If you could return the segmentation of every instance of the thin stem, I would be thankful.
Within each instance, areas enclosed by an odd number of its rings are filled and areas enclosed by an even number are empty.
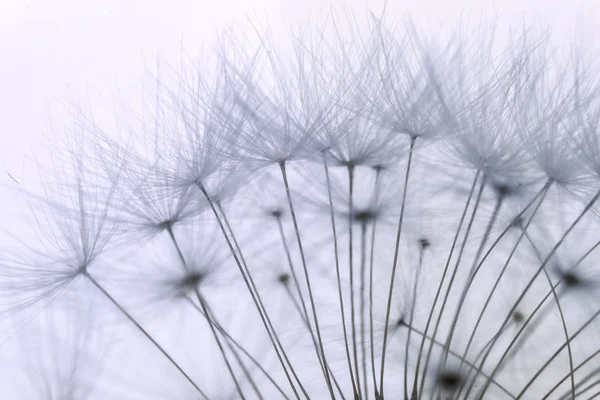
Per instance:
[[[362,392],[361,387],[360,370],[358,358],[358,350],[356,329],[357,325],[355,320],[356,316],[354,286],[353,249],[353,216],[354,210],[353,197],[354,175],[354,166],[349,164],[347,168],[348,172],[349,194],[348,203],[349,210],[348,215],[349,255],[349,282],[350,296],[351,318],[352,343],[354,362],[354,368],[356,385],[358,394]]]
[[[301,319],[307,328],[307,329],[311,329],[308,317],[306,314],[304,314],[298,302],[291,291],[288,285],[284,285],[286,293],[291,300],[294,307],[300,316]],[[331,369],[328,370],[335,386],[342,398],[342,400],[345,400],[345,397]],[[318,351],[318,344],[315,337],[311,336],[314,348]]]
[[[364,387],[364,400],[368,399],[367,365],[367,360],[366,349],[367,341],[365,336],[366,326],[366,320],[365,322],[366,314],[365,282],[366,262],[366,237],[367,225],[366,221],[361,221],[361,250],[360,273],[360,340],[361,346],[362,368]]]
[[[588,390],[592,387],[600,383],[600,379],[595,381],[586,389],[579,390],[581,387],[597,376],[600,371],[600,367],[597,367],[581,379],[579,381],[576,385],[577,391],[578,389],[577,395],[581,394],[583,391]],[[569,393],[566,393],[558,397],[558,400],[567,400],[570,395],[570,390]]]
[[[600,354],[600,349],[590,355],[577,366],[568,373],[551,388],[541,400],[546,400],[556,389],[562,385],[565,381],[573,376],[574,372],[578,370],[584,366],[598,355]],[[600,368],[596,368],[590,375],[596,375],[600,372]],[[575,397],[575,392],[571,388],[571,395],[574,400]],[[563,398],[566,396],[562,396],[559,398]]]
[[[549,261],[569,234],[587,213],[600,196],[600,191],[598,191],[586,206],[584,209],[568,228],[543,261],[533,277],[523,291],[513,306],[508,316],[503,323],[504,326],[512,314],[516,309],[527,293],[532,286],[535,280],[546,266]],[[492,373],[492,378],[497,371],[499,364],[503,361],[512,346],[516,340],[516,336],[504,353],[498,364]],[[491,352],[491,348],[481,362],[481,368]],[[487,382],[483,389],[482,393],[484,393],[490,382]]]
[[[466,359],[471,346],[480,323],[500,282],[521,240],[523,235],[521,235],[518,239],[506,260],[500,273],[487,297],[483,307],[479,314],[475,325],[471,333],[465,349],[463,353],[463,358]],[[513,220],[513,222],[518,220],[535,202],[537,202],[536,206],[528,220],[524,229],[526,230],[531,223],[538,210],[543,202],[551,183],[549,180],[544,186]],[[477,267],[471,275],[469,287],[475,278],[491,251],[505,234],[511,229],[511,224],[509,224],[492,245],[488,251],[484,256]],[[537,201],[539,197],[540,201],[538,203]]]
[[[301,306],[303,315],[308,325],[307,327],[312,340],[316,343],[316,339],[310,323],[308,313],[301,290],[297,276],[291,256],[290,250],[286,240],[282,222],[280,217],[276,218],[280,236],[284,250],[290,269],[293,281],[300,300],[300,306]],[[319,352],[318,345],[315,349],[318,359],[322,369],[325,368]]]
[[[350,376],[353,389],[354,399],[358,398],[359,394],[357,390],[353,372],[349,347],[347,330],[345,316],[345,312],[342,289],[341,280],[339,256],[339,251],[336,226],[335,221],[335,214],[332,197],[331,182],[329,172],[329,168],[327,164],[326,154],[324,151],[322,154],[327,185],[328,199],[330,207],[330,215],[332,227],[334,250],[335,260],[336,276],[342,323],[346,356]]]
[[[530,324],[533,319],[538,313],[556,288],[561,282],[559,282],[546,294],[533,310],[527,319],[519,329],[504,354],[505,357],[519,338],[524,339],[521,335],[528,327],[530,332],[535,331]],[[486,358],[502,333],[507,329],[508,324],[503,324],[478,355],[476,359],[482,358],[480,365],[482,369]],[[476,380],[475,376],[465,395],[466,399],[474,388],[474,384]],[[499,360],[493,372],[495,375],[499,370],[499,366],[507,359],[504,357]],[[549,308],[545,308],[546,314],[542,312],[540,318],[548,314],[546,313],[552,310]],[[481,390],[482,396],[487,389],[487,386]],[[512,315],[511,311],[508,315]]]
[[[382,356],[379,385],[380,393],[380,398],[376,400],[384,400],[384,375],[387,344],[388,328],[389,323],[395,278],[398,261],[400,243],[405,207],[408,184],[413,156],[414,149],[417,138],[415,137],[411,137],[409,152],[403,190],[400,214],[398,224],[392,268],[387,302],[382,351]]]
[[[207,396],[183,369],[179,365],[164,349],[137,321],[131,314],[127,311],[97,282],[87,271],[83,271],[82,275],[100,291],[123,315],[147,338],[163,355],[182,375],[194,388],[205,400],[209,400]]]
[[[479,261],[479,258],[484,249],[490,234],[493,228],[504,199],[504,195],[499,195],[496,202],[492,215],[487,225],[486,230],[478,248],[471,268],[470,275],[473,273]],[[468,280],[461,294],[455,314],[452,321],[446,344],[446,349],[450,348],[455,330],[458,322],[458,319],[470,288],[473,281]],[[444,357],[444,365],[447,358],[447,353]]]
[[[550,276],[548,272],[545,268],[543,271],[546,278],[548,282],[558,309],[564,334],[567,341],[569,340],[569,335],[567,326],[562,307],[557,294],[555,290]],[[571,371],[570,375],[572,395],[572,399],[575,400],[575,373],[571,346],[569,342],[568,343],[567,348],[569,361],[570,371]],[[530,243],[540,262],[542,262],[542,256],[537,247],[528,233],[524,231],[524,234],[529,243]]]
[[[223,334],[222,329],[217,328],[217,323],[213,316],[211,319],[207,318],[207,321],[215,326],[221,335],[226,339],[225,342],[226,346],[233,355],[238,364],[242,370],[246,380],[247,380],[259,399],[263,400],[264,398],[261,392],[252,375],[246,366],[237,350],[234,346],[231,339]],[[214,315],[207,305],[207,311]],[[244,382],[240,381],[240,386]]]
[[[281,388],[269,374],[262,366],[260,362],[251,354],[236,340],[216,321],[213,320],[212,322],[215,326],[221,335],[227,339],[227,343],[236,347],[252,362],[256,368],[258,368],[273,385],[277,390],[282,395],[284,399],[289,400],[290,399]],[[200,307],[190,298],[186,296],[185,298],[192,307],[205,318],[209,318],[204,313]],[[246,374],[250,374],[247,371]],[[242,364],[240,361],[240,365]]]
[[[585,387],[579,390],[577,393],[578,396],[582,395],[595,387],[600,384],[600,379],[597,379]],[[600,397],[600,391],[597,391],[592,395],[585,400],[592,400],[597,398]]]
[[[231,377],[238,392],[242,400],[246,399],[245,398],[238,381],[232,368],[228,357],[213,325],[210,319],[207,318],[208,325],[215,340]],[[172,225],[169,224],[166,229],[173,244],[178,254],[181,263],[185,270],[189,271],[190,269],[177,241],[172,228]],[[203,298],[200,294],[198,288],[194,288],[194,291],[202,309],[207,316],[209,315],[208,306]]]
[[[412,299],[409,320],[409,326],[413,326],[415,308],[418,295],[418,285],[423,262],[424,250],[423,246],[420,246],[419,258],[419,262],[417,268],[415,272],[415,277],[413,285]],[[404,394],[405,400],[408,400],[408,375],[409,353],[409,349],[412,330],[413,329],[409,329],[408,333],[405,347],[404,370]]]
[[[332,399],[335,399],[335,395],[333,389],[327,366],[327,362],[317,316],[316,307],[313,296],[312,289],[304,251],[301,237],[295,211],[292,200],[290,188],[288,180],[285,161],[281,161],[279,165],[284,183],[288,204],[293,223],[301,259],[311,307],[321,355],[322,360],[325,367],[324,369],[326,382]]]
[[[480,172],[477,171],[473,180],[473,182],[457,227],[441,279],[437,289],[435,297],[429,313],[424,332],[417,357],[417,365],[415,370],[415,374],[411,398],[417,399],[418,393],[418,381],[421,361],[427,335],[434,313],[436,305],[442,290],[444,281],[447,274],[452,256],[457,243],[461,228],[463,224],[479,178]]]
[[[448,299],[455,280],[465,247],[468,241],[473,224],[480,204],[483,191],[486,185],[486,179],[484,175],[474,203],[473,209],[466,228],[464,237],[460,247],[454,267],[444,296],[442,302],[432,335],[433,338],[436,338]],[[426,356],[420,383],[419,398],[421,398],[423,394],[426,379],[429,369],[429,365],[431,358],[433,348],[432,344],[428,350]]]
[[[478,264],[481,255],[486,245],[492,230],[498,217],[501,207],[505,199],[505,195],[499,195],[496,201],[490,220],[489,220],[481,242],[477,250],[470,273],[472,274]]]
[[[308,313],[302,294],[301,290],[295,269],[292,259],[290,250],[286,240],[282,222],[280,217],[276,217],[278,229],[286,257],[295,286],[297,292],[300,299],[300,305],[302,309],[302,312],[306,319],[312,336],[314,336],[312,332],[312,328],[308,319]],[[319,358],[320,360],[320,354],[318,354]]]
[[[215,340],[223,357],[227,367],[233,380],[241,399],[244,400],[245,398],[243,392],[230,364],[229,360],[226,354],[220,339],[212,322],[215,318],[212,313],[209,309],[208,305],[197,289],[196,288],[195,293],[197,298],[203,311],[207,316],[211,315],[213,317],[207,319],[208,324]]]
[[[259,294],[255,289],[251,275],[245,269],[245,267],[240,260],[242,254],[238,257],[228,233],[212,199],[202,184],[197,185],[207,200],[233,257],[256,307],[263,324],[290,385],[291,388],[298,400],[300,399],[299,395],[284,361],[281,356],[285,354],[283,348],[280,349],[281,345],[275,331],[273,330],[267,313],[263,309]],[[309,398],[298,379],[292,368],[291,371],[307,399]],[[226,214],[222,214],[224,219]]]
[[[283,357],[287,364],[293,377],[294,377],[304,395],[308,398],[308,394],[301,382],[294,369],[283,346],[267,312],[257,288],[252,277],[244,256],[242,251],[225,212],[220,203],[217,206],[219,210],[225,226],[229,232],[235,249],[244,268],[248,277],[248,279],[254,291],[257,300],[264,313],[265,318],[270,328]]]
[[[476,276],[481,269],[487,259],[498,244],[511,229],[513,224],[509,224],[498,236],[495,240],[482,258],[477,267],[471,275],[469,279],[473,281]],[[543,187],[539,190],[529,203],[524,207],[522,211],[515,216],[512,221],[514,223],[518,221],[525,213],[541,196],[545,196],[547,192],[553,183],[553,180],[547,180]]]
[[[369,270],[369,310],[370,350],[372,374],[375,396],[377,398],[379,397],[375,367],[374,344],[374,332],[373,309],[373,279],[374,263],[375,243],[377,223],[377,215],[373,220],[371,235],[370,261]],[[377,167],[376,171],[375,184],[375,195],[374,204],[377,205],[379,198],[379,188],[381,169]]]
[[[425,336],[424,332],[409,325],[404,322],[400,325],[405,327],[409,330],[421,336],[426,340],[430,341],[434,344],[442,348],[444,347],[444,344],[439,341],[433,339],[429,336]],[[449,354],[460,359],[466,365],[470,368],[476,370],[483,376],[487,376],[484,372],[478,369],[477,366],[467,360],[461,359],[459,354],[457,352],[450,350]],[[512,399],[515,399],[514,395],[513,395],[502,385],[496,381],[492,383],[506,394]]]
[[[598,310],[575,332],[573,334],[565,343],[561,345],[549,359],[544,364],[536,373],[525,386],[517,396],[516,399],[520,399],[529,388],[554,359],[561,353],[568,344],[572,341],[600,315],[600,310]],[[491,373],[494,374],[495,370]]]

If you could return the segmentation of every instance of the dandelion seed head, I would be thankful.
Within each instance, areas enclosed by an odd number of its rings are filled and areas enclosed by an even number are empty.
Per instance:
[[[518,324],[522,323],[525,319],[525,317],[523,313],[519,311],[515,311],[512,315],[512,320]]]
[[[201,271],[191,271],[184,276],[180,282],[181,287],[185,291],[192,291],[198,288],[203,280],[207,277]]]
[[[274,209],[270,211],[268,211],[268,213],[269,215],[276,219],[280,219],[281,218],[283,214],[283,210],[279,209]]]
[[[158,223],[157,226],[160,230],[167,230],[172,229],[173,226],[175,221],[171,220],[172,219],[168,219]]]
[[[284,274],[280,274],[277,278],[278,281],[285,286],[286,285],[288,285],[290,279],[290,275],[286,273],[282,273]]]
[[[353,217],[354,220],[359,223],[367,223],[377,218],[377,212],[370,210],[355,210]]]
[[[572,289],[579,287],[582,283],[582,281],[578,275],[573,271],[561,271],[561,280],[565,285],[567,288]]]
[[[460,372],[452,370],[444,370],[437,373],[436,379],[436,385],[437,389],[443,392],[448,393],[453,393],[459,390],[464,383],[464,376]]]
[[[0,252],[0,323],[17,313],[24,322],[37,311],[19,315],[36,304],[41,312],[67,292],[76,300],[98,296],[106,308],[92,310],[91,315],[110,314],[112,324],[103,324],[97,333],[114,332],[126,350],[107,361],[119,376],[133,380],[127,389],[144,398],[352,398],[364,400],[390,398],[578,398],[598,363],[590,339],[598,329],[598,301],[597,237],[600,160],[596,83],[579,83],[585,75],[576,62],[562,68],[546,52],[545,39],[531,38],[528,30],[496,54],[493,29],[458,33],[444,44],[408,25],[403,30],[374,15],[364,31],[350,15],[343,29],[332,12],[325,27],[298,30],[287,48],[283,36],[262,31],[253,21],[219,37],[215,51],[186,68],[160,67],[140,115],[116,129],[115,137],[92,118],[78,113],[72,137],[51,147],[51,168],[43,169],[41,193],[28,193],[34,237],[14,238],[15,249]],[[161,358],[170,369],[158,380],[147,366],[159,364],[152,357]],[[71,374],[56,394],[69,397]],[[191,347],[202,349],[202,356],[192,355]],[[121,138],[120,129],[134,132]]]

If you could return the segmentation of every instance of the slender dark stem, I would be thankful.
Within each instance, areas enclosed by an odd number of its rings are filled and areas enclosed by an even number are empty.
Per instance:
[[[297,399],[300,399],[299,395],[282,356],[287,359],[275,331],[273,329],[267,313],[265,312],[259,295],[255,288],[251,275],[246,270],[245,265],[241,261],[242,254],[238,255],[224,225],[221,217],[218,212],[212,199],[202,184],[197,185],[205,197],[216,219],[224,238],[226,241],[232,255],[256,307],[259,313],[259,315],[267,333],[292,390]],[[292,368],[291,371],[307,399],[310,397],[307,395]]]
[[[212,320],[212,322],[221,335],[226,338],[229,346],[234,346],[246,356],[252,363],[256,367],[257,367],[282,395],[285,400],[290,400],[286,394],[270,375],[262,366],[260,362],[254,357],[236,340],[216,321]],[[204,318],[208,318],[197,304],[190,298],[186,296],[185,298],[192,307],[201,314]],[[249,377],[250,373],[238,357],[240,356],[235,352],[233,352],[244,370],[245,374]],[[248,378],[253,386],[256,384],[253,379]],[[259,397],[263,398],[260,394]],[[258,391],[258,388],[254,389]]]
[[[324,365],[325,379],[332,399],[335,399],[335,396],[328,370],[326,357],[320,330],[312,288],[301,237],[294,207],[287,175],[286,164],[283,160],[279,165],[284,183],[288,204],[293,223],[301,259],[311,307],[320,351],[322,360]]]
[[[100,291],[123,315],[147,338],[163,355],[182,375],[205,400],[209,400],[207,396],[191,378],[168,353],[164,349],[140,324],[130,313],[126,310],[86,271],[82,271],[82,275]]]
[[[312,340],[316,343],[316,339],[311,325],[309,319],[308,312],[304,300],[295,269],[291,256],[290,250],[286,240],[282,222],[280,217],[276,218],[280,236],[284,250],[290,269],[293,281],[300,300],[300,304],[302,311],[304,317],[303,318],[308,325],[307,327]],[[315,349],[318,359],[322,369],[324,369],[323,361],[319,352],[318,345]],[[289,290],[289,288],[285,287]]]
[[[472,331],[468,342],[464,352],[464,357],[466,357],[483,316],[489,305],[493,296],[511,261],[529,226],[533,220],[544,200],[552,181],[548,181],[538,193],[518,215],[514,218],[512,222],[502,233],[492,247],[496,245],[502,237],[506,234],[513,224],[518,221],[528,208],[536,202],[537,203],[526,223],[521,229],[521,233],[508,256],[505,260],[504,264],[498,276],[495,281],[493,286],[487,297],[483,307],[479,314],[477,321]],[[505,323],[499,328],[498,333],[493,336],[489,347],[482,352],[478,357],[481,356],[483,360],[494,345],[507,325]],[[489,249],[472,275],[471,282],[472,282],[490,253]],[[473,388],[472,384],[467,391],[467,397]],[[506,317],[510,318],[514,312],[514,308]]]
[[[232,368],[231,364],[218,335],[211,321],[211,319],[207,318],[208,325],[214,338],[231,377],[241,399],[244,400],[245,398],[237,378]],[[171,225],[168,225],[166,229],[179,257],[181,264],[186,271],[189,271],[190,269],[177,241]],[[206,316],[211,315],[211,314],[208,310],[208,306],[203,298],[200,294],[198,288],[194,288],[194,291],[201,307]],[[213,315],[212,319],[214,319]]]
[[[284,285],[286,293],[291,300],[294,307],[300,316],[301,319],[307,328],[307,329],[311,329],[308,317],[303,311],[300,306],[299,302],[297,301],[288,285]],[[346,400],[342,390],[333,373],[329,368],[329,372],[334,384],[340,395],[342,400]],[[315,337],[311,336],[314,348],[318,351],[318,344]]]
[[[480,204],[483,191],[486,185],[486,180],[484,176],[481,183],[479,190],[474,203],[473,209],[466,228],[464,237],[459,250],[454,268],[452,272],[446,292],[443,298],[440,310],[433,330],[432,337],[436,338],[444,312],[448,300],[459,268],[464,250],[468,242],[471,230]],[[423,371],[421,378],[419,393],[419,399],[423,396],[426,378],[428,374],[433,347],[434,346],[430,345],[425,360]]]
[[[384,377],[386,354],[387,346],[388,328],[391,310],[391,306],[393,295],[394,284],[398,261],[401,236],[408,186],[414,149],[417,138],[415,137],[411,137],[409,152],[403,190],[400,214],[398,222],[397,232],[392,269],[390,280],[390,284],[387,301],[386,314],[384,328],[384,333],[382,349],[382,355],[379,386],[380,391],[378,400],[384,400]]]
[[[491,217],[487,224],[485,232],[476,252],[470,274],[474,274],[473,273],[475,269],[478,264],[479,260],[491,233],[499,214],[499,212],[505,199],[505,195],[498,195]]]
[[[503,357],[498,361],[492,373],[494,375],[500,370],[499,367],[504,364],[509,353],[518,339],[522,340],[527,337],[527,335],[521,336],[525,329],[529,329],[529,333],[535,332],[531,323],[534,317],[541,314],[540,318],[538,318],[538,321],[552,309],[550,308],[545,308],[546,314],[540,311],[555,289],[559,286],[560,282],[559,282],[546,294],[533,310],[529,316],[524,322],[519,329],[506,350]],[[502,333],[507,329],[508,324],[503,324],[478,355],[476,359],[481,358],[480,367],[482,369],[486,358]],[[466,392],[465,397],[467,399],[474,388],[474,384],[477,377],[475,377]],[[485,394],[487,387],[486,385],[481,391],[481,395]],[[508,314],[512,316],[512,312]]]
[[[270,328],[283,357],[289,368],[292,375],[298,384],[303,394],[308,398],[308,394],[291,363],[287,354],[283,346],[267,312],[257,288],[252,277],[244,256],[236,237],[225,212],[220,203],[217,206],[219,210],[225,226],[231,236],[231,240],[235,249],[244,268],[254,291],[257,300],[264,313],[265,318]]]
[[[411,398],[418,399],[418,383],[420,367],[425,344],[428,331],[433,318],[434,312],[441,293],[446,276],[448,272],[451,259],[458,240],[459,234],[465,219],[481,172],[477,171],[474,178],[470,191],[458,224],[444,269],[443,273],[438,286],[434,300],[429,313],[424,332],[417,357],[417,365],[415,369],[415,373]]]
[[[523,209],[501,233],[496,239],[484,256],[475,270],[474,270],[469,279],[469,288],[472,283],[493,249],[512,227],[512,224],[519,220],[522,216],[533,204],[537,203],[524,228],[526,230],[533,220],[537,212],[544,200],[548,190],[553,182],[549,180]],[[500,273],[487,297],[483,307],[479,314],[478,318],[474,327],[471,332],[467,345],[463,353],[463,359],[466,359],[478,328],[490,302],[516,251],[522,239],[523,235],[522,233],[517,240],[510,253],[506,259]],[[501,328],[497,334],[492,337],[494,342],[505,328]]]
[[[435,340],[428,336],[424,336],[424,332],[409,325],[405,323],[400,324],[405,327],[409,330],[422,337],[426,340],[430,341],[439,347],[443,348],[444,344],[439,341]],[[477,370],[480,375],[484,376],[488,376],[482,371],[477,369],[477,365],[466,360],[461,359],[459,354],[457,352],[450,350],[449,354],[460,359],[466,365],[471,369]],[[494,380],[492,383],[506,394],[512,399],[515,399],[514,395],[511,394],[511,392],[498,382]]]
[[[510,223],[498,236],[484,255],[474,271],[469,278],[472,282],[476,276],[481,269],[485,262],[497,245],[512,228]],[[553,180],[548,180],[540,190],[536,194],[526,206],[513,218],[512,222],[514,223],[518,221],[525,213],[540,197],[545,196],[550,187],[553,183]]]
[[[348,172],[349,194],[348,203],[349,208],[348,217],[348,224],[349,246],[348,252],[349,260],[349,282],[350,296],[352,344],[354,363],[355,380],[358,394],[362,392],[361,387],[360,370],[358,358],[357,331],[356,316],[354,285],[354,273],[353,256],[354,252],[353,245],[353,218],[354,210],[353,197],[354,175],[354,166],[349,164],[347,168]]]
[[[380,396],[377,387],[377,382],[375,366],[374,343],[374,332],[373,309],[373,277],[374,265],[375,243],[377,223],[378,217],[376,216],[373,220],[370,244],[371,242],[370,254],[369,277],[369,319],[370,341],[369,339],[370,346],[371,366],[375,397],[376,399]],[[375,189],[375,193],[374,204],[377,205],[379,198],[379,187],[381,168],[376,168]]]
[[[207,319],[208,324],[213,334],[215,340],[223,357],[229,372],[233,380],[239,395],[242,400],[246,399],[243,392],[232,368],[228,358],[226,354],[220,339],[212,322],[215,318],[209,309],[209,307],[204,298],[200,294],[198,288],[195,291],[196,296],[203,311],[206,316],[213,316]]]
[[[597,398],[600,397],[600,390],[593,395],[586,400],[592,400]],[[600,383],[600,379],[595,382],[595,383],[588,388],[595,386],[595,384]]]
[[[332,228],[334,249],[336,273],[337,284],[339,301],[340,305],[343,332],[346,356],[350,376],[353,389],[354,399],[358,398],[359,394],[356,387],[350,353],[345,315],[345,310],[342,290],[340,269],[339,254],[339,250],[336,225],[335,220],[335,212],[333,204],[331,188],[331,182],[329,172],[329,168],[327,164],[326,153],[323,151],[323,163],[327,184],[329,207],[330,205],[330,213]]]
[[[236,348],[232,342],[233,340],[229,336],[225,336],[221,327],[215,319],[214,314],[208,305],[206,303],[206,308],[209,313],[214,316],[209,318],[203,313],[208,323],[213,324],[214,326],[225,339],[225,344],[229,350],[233,355],[238,364],[242,370],[246,379],[260,400],[263,400],[264,398],[261,392],[252,375],[246,366]],[[244,383],[240,380],[240,386]]]
[[[568,379],[572,377],[575,372],[584,366],[598,355],[600,354],[600,349],[590,355],[577,366],[568,373],[551,388],[541,400],[545,400],[561,385]],[[597,375],[600,371],[599,367],[592,372],[593,375]],[[575,392],[571,388],[571,395],[572,399],[575,399]],[[564,395],[559,398],[565,397]]]
[[[311,336],[314,336],[310,323],[307,309],[305,304],[300,286],[292,259],[290,250],[286,240],[282,222],[280,217],[276,217],[278,229],[286,257],[294,283],[296,291],[298,294],[300,301],[300,305],[302,309],[302,312],[307,321]],[[320,354],[318,354],[319,358],[320,360]]]
[[[415,311],[418,294],[418,285],[420,277],[420,273],[422,268],[424,253],[424,248],[420,245],[419,260],[418,265],[415,274],[415,280],[414,278],[412,297],[410,314],[409,319],[409,326],[413,325]],[[409,353],[410,344],[411,336],[413,329],[409,329],[408,331],[406,343],[405,347],[404,368],[404,396],[405,400],[408,400],[408,375]]]
[[[595,387],[600,384],[600,379],[596,379],[586,386],[578,390],[577,395],[577,396],[581,396]],[[600,397],[600,391],[597,391],[585,400],[592,400],[597,398]],[[560,400],[564,399],[568,399],[568,396],[563,396]]]
[[[499,195],[496,202],[492,215],[487,225],[486,230],[478,248],[471,268],[470,275],[473,273],[479,261],[479,258],[484,249],[490,234],[497,218],[504,199],[504,195]],[[470,288],[473,281],[469,280],[462,291],[453,319],[446,343],[446,350],[450,348],[455,330],[457,325],[460,314]],[[444,357],[444,365],[447,358],[447,351]]]
[[[517,300],[513,306],[510,313],[503,323],[503,327],[507,323],[512,314],[516,309],[530,289],[537,278],[546,266],[549,261],[569,234],[587,213],[598,199],[600,196],[600,191],[598,191],[575,220],[573,222],[565,232],[546,257]],[[493,377],[497,371],[499,366],[506,357],[506,356],[514,344],[518,336],[518,334],[508,347],[493,371],[491,375]],[[491,351],[491,347],[480,363],[482,368]],[[489,385],[489,380],[483,388],[483,394]],[[572,339],[575,336],[571,336]]]
[[[529,388],[548,366],[564,349],[568,344],[572,341],[600,315],[600,310],[598,310],[575,332],[573,334],[565,343],[561,345],[536,373],[525,386],[517,396],[516,399],[520,399]],[[494,370],[491,376],[487,379],[493,378]]]
[[[366,352],[367,340],[365,336],[366,330],[366,309],[365,286],[366,281],[365,277],[366,267],[366,240],[367,222],[362,220],[361,225],[361,250],[360,273],[360,337],[361,351],[364,395],[364,400],[368,399],[367,365],[367,357]]]
[[[561,304],[558,295],[554,289],[552,281],[550,276],[548,272],[545,268],[543,271],[546,278],[549,284],[553,296],[558,309],[561,322],[565,336],[565,340],[568,342],[567,348],[569,361],[570,371],[571,371],[570,376],[572,395],[572,399],[575,400],[575,375],[573,359],[571,346],[569,340],[569,336],[568,329]],[[524,230],[523,230],[526,238],[534,250],[540,262],[544,261],[543,260],[542,256],[537,247],[533,241],[530,235]]]
[[[600,383],[600,379],[598,379],[591,384],[592,385],[587,387],[589,388],[580,390],[580,388],[590,381],[600,373],[600,367],[596,367],[577,382],[576,387],[578,391],[576,394],[578,395],[596,385]],[[557,400],[567,400],[570,395],[570,389],[569,392],[559,396]]]

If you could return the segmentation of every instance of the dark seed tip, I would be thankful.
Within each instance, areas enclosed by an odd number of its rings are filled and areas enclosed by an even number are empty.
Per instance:
[[[286,273],[283,273],[278,276],[277,280],[284,285],[287,285],[289,281],[290,277],[290,275]]]

